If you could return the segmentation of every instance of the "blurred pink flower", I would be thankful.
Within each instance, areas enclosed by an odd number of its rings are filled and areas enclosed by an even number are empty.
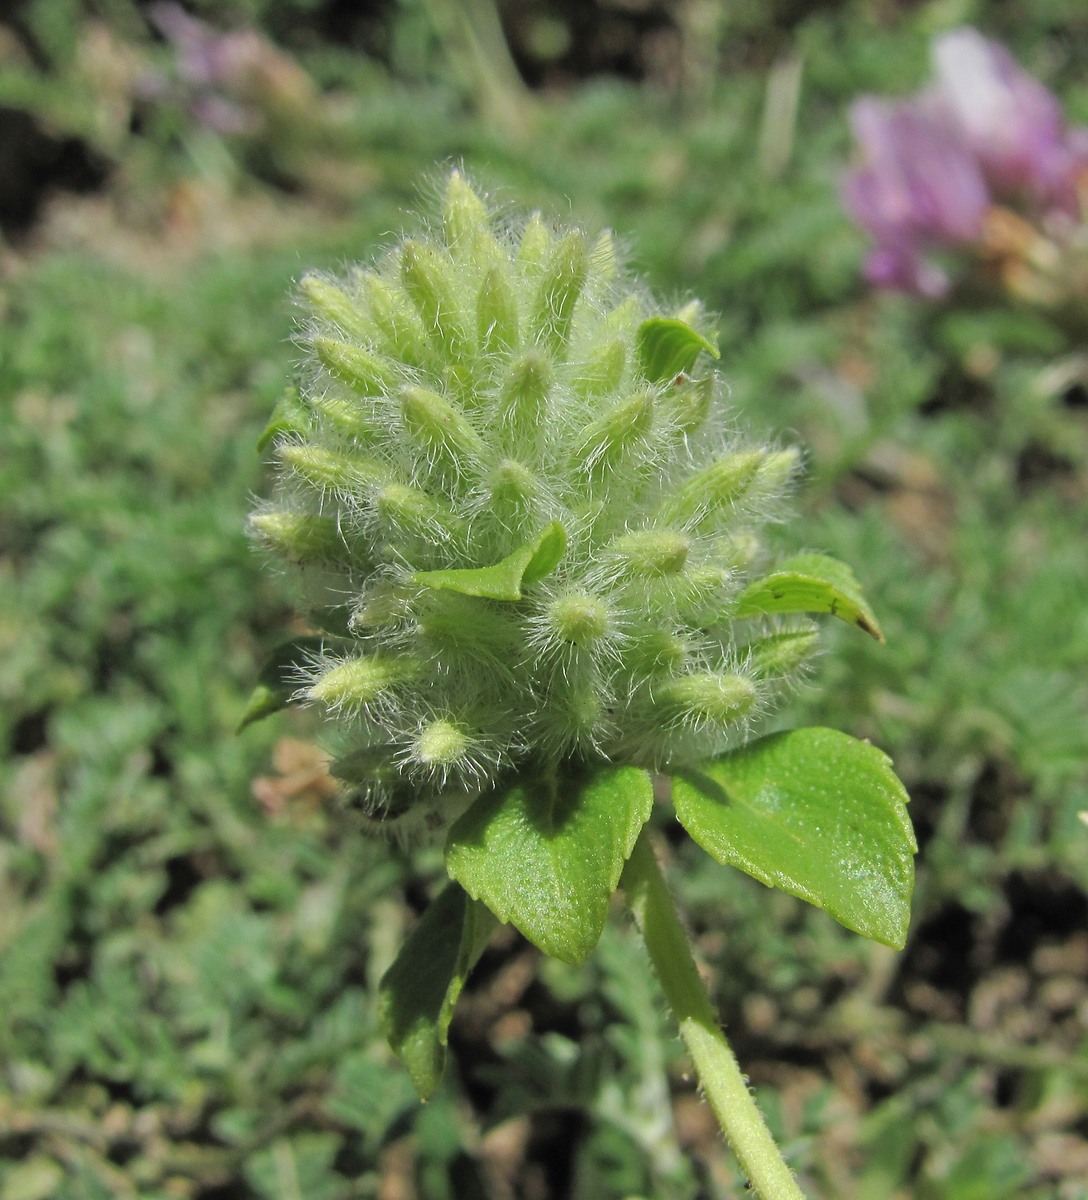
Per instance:
[[[944,273],[925,259],[924,253],[930,246],[969,243],[979,237],[990,198],[982,173],[975,159],[958,138],[922,104],[915,101],[894,103],[866,96],[855,102],[850,111],[851,125],[862,155],[862,164],[844,179],[843,200],[850,214],[876,239],[877,247],[867,263],[866,273],[871,282],[881,286],[938,296],[948,287]]]
[[[948,122],[976,157],[993,189],[1000,194],[1023,195],[1042,204],[1064,206],[1076,200],[1068,182],[1084,152],[1078,153],[1076,137],[1071,141],[1057,97],[1038,81],[1022,70],[1004,47],[967,27],[937,38],[932,51],[937,78],[933,101],[946,113]]]
[[[174,49],[174,68],[178,81],[186,89],[188,106],[197,120],[220,133],[255,133],[263,129],[272,113],[312,108],[313,83],[297,64],[254,29],[222,32],[189,15],[173,0],[157,0],[148,9],[149,18]]]
[[[1068,129],[1056,97],[1039,82],[1022,70],[1003,46],[966,27],[937,38],[932,51],[937,80],[925,90],[900,102],[861,96],[850,108],[850,121],[861,161],[843,180],[843,201],[849,213],[875,240],[863,273],[875,286],[939,297],[949,289],[950,279],[932,255],[938,249],[965,248],[993,256],[988,233],[995,206],[1005,205],[1025,220],[1047,228],[1056,219],[1083,221],[1088,197],[1088,129]]]

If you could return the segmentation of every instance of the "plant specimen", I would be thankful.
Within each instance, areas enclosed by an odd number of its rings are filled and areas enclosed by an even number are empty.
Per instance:
[[[906,934],[915,847],[902,787],[880,750],[830,729],[801,729],[753,738],[755,727],[805,667],[819,635],[811,614],[832,614],[879,639],[881,632],[848,567],[815,553],[773,561],[764,535],[778,519],[799,464],[794,449],[743,443],[731,428],[708,319],[697,302],[665,311],[622,269],[611,237],[498,215],[455,170],[444,184],[440,222],[342,279],[303,277],[305,363],[299,389],[285,396],[262,440],[278,464],[274,497],[251,516],[254,537],[298,569],[314,633],[280,649],[252,701],[247,721],[296,700],[324,711],[339,743],[333,770],[367,828],[406,837],[443,836],[449,881],[420,920],[381,986],[387,1035],[424,1096],[438,1083],[454,1002],[497,921],[511,923],[544,952],[577,965],[594,949],[616,887],[624,890],[711,1102],[754,1185],[765,1197],[800,1195],[760,1118],[702,987],[648,838],[656,775],[670,778],[677,819],[713,857],[812,902],[860,933],[900,947]]]

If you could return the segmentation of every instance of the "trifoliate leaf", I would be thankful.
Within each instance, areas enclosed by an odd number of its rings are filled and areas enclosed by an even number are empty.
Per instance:
[[[407,1068],[418,1094],[426,1100],[437,1087],[444,1065],[448,1031],[454,1008],[466,980],[496,926],[495,918],[485,905],[471,899],[459,885],[451,882],[427,908],[380,983],[378,1011],[381,1025],[391,1047]]]
[[[654,384],[672,381],[680,374],[690,372],[701,352],[705,351],[717,360],[721,355],[711,342],[686,323],[676,318],[655,317],[643,321],[637,332],[637,350],[643,375]]]
[[[696,842],[721,863],[734,866],[770,886],[776,886],[821,908],[848,928],[898,949],[905,943],[913,881],[913,857],[917,846],[906,808],[908,797],[887,756],[871,745],[829,728],[803,728],[762,738],[674,776],[673,793],[678,818]]]
[[[492,566],[483,568],[439,570],[415,573],[412,580],[417,584],[437,590],[450,590],[464,595],[506,601],[521,600],[523,588],[542,579],[555,568],[566,550],[566,533],[561,523],[552,522],[530,542]]]
[[[250,696],[244,713],[236,729],[239,733],[248,726],[286,707],[299,688],[299,670],[319,652],[327,640],[320,636],[305,636],[284,643],[275,649],[258,676],[258,682]]]
[[[578,964],[586,960],[596,943],[607,916],[609,898],[617,886],[625,862],[652,808],[653,788],[647,772],[631,767],[609,767],[589,773],[526,777],[482,796],[451,828],[446,849],[447,870],[472,896],[486,904],[499,919],[513,924],[540,949],[568,963]]]
[[[807,554],[796,556],[783,562],[775,572],[752,583],[739,595],[734,613],[735,617],[749,617],[772,613],[823,612],[855,625],[880,642],[885,641],[875,615],[864,598],[857,580],[850,568],[838,560],[824,555]]]

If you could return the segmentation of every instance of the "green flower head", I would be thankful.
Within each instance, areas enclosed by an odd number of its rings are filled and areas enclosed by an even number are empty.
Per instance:
[[[651,767],[702,760],[738,742],[812,653],[816,630],[806,618],[767,615],[793,609],[767,599],[761,533],[779,514],[798,465],[794,450],[745,444],[732,432],[703,311],[697,303],[666,311],[622,271],[611,236],[554,227],[536,215],[514,227],[453,171],[434,228],[400,242],[377,263],[337,279],[314,273],[303,278],[305,363],[298,395],[281,405],[267,435],[278,470],[274,499],[251,516],[253,534],[268,548],[298,566],[321,637],[296,664],[295,697],[325,711],[343,731],[336,771],[374,822],[426,818],[443,824],[504,770],[571,759],[600,760]]]

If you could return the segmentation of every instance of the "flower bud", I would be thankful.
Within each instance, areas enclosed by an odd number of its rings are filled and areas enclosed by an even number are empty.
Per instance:
[[[672,674],[678,671],[689,658],[690,648],[686,640],[674,633],[664,630],[650,630],[633,639],[631,658],[638,663],[638,674],[648,677],[663,673]]]
[[[539,212],[535,212],[529,218],[524,229],[517,253],[517,263],[527,277],[532,278],[542,270],[553,240]]]
[[[515,445],[525,448],[535,448],[545,430],[548,397],[554,377],[550,360],[536,349],[531,349],[512,362],[502,383],[498,414],[503,424],[511,430]]]
[[[337,768],[372,823],[399,830],[436,826],[506,770],[547,768],[568,757],[655,766],[711,756],[730,746],[781,680],[795,673],[812,647],[808,631],[728,617],[754,569],[767,570],[762,524],[796,471],[798,455],[727,437],[726,392],[706,355],[706,316],[694,305],[674,317],[624,276],[612,237],[552,228],[536,214],[517,237],[458,172],[450,176],[436,229],[409,239],[343,283],[308,274],[300,287],[312,314],[301,396],[269,426],[279,473],[274,501],[251,518],[255,538],[293,563],[321,566],[304,574],[314,612],[334,606],[351,617],[328,634],[327,658],[313,666],[302,695],[345,720],[351,740]]]
[[[310,514],[278,511],[252,513],[249,525],[267,546],[295,562],[304,563],[309,561],[338,562],[346,565],[350,562],[351,552],[341,535],[335,521],[329,518]]]
[[[561,596],[550,605],[547,612],[547,620],[557,640],[575,646],[588,646],[605,635],[610,628],[610,613],[606,604],[596,597],[583,593],[574,593]]]
[[[415,443],[427,454],[429,461],[449,469],[456,475],[462,475],[469,461],[482,456],[484,452],[483,443],[469,422],[453,403],[434,392],[421,387],[406,387],[401,390],[399,398],[405,427]]]
[[[477,317],[477,334],[481,348],[488,355],[510,350],[518,342],[518,317],[516,301],[507,273],[498,265],[489,268],[485,274],[478,293],[476,305]]]
[[[687,535],[672,529],[665,528],[645,530],[620,536],[612,541],[609,549],[621,562],[628,573],[637,577],[650,578],[676,574],[684,568],[691,545],[691,540]]]
[[[332,374],[362,396],[381,396],[396,384],[397,376],[386,361],[356,346],[324,337],[314,337],[312,345],[316,357]]]
[[[727,510],[742,499],[753,483],[766,455],[761,449],[734,453],[719,459],[689,478],[666,508],[674,519],[700,521],[723,510]]]
[[[320,673],[306,691],[307,698],[330,709],[358,712],[368,709],[383,694],[407,680],[416,672],[416,666],[409,660],[374,656],[349,658],[337,663]]]
[[[751,643],[747,649],[747,659],[750,669],[761,678],[779,678],[792,675],[810,659],[816,647],[819,632],[814,625],[801,628],[771,633]]]
[[[415,306],[426,333],[436,338],[451,359],[456,359],[468,351],[468,343],[457,298],[456,280],[452,271],[437,253],[414,241],[408,241],[402,246],[400,258],[401,277],[405,291]]]
[[[708,672],[684,676],[671,680],[659,688],[655,694],[655,699],[662,708],[694,724],[706,722],[723,727],[733,724],[747,716],[756,704],[758,693],[753,681],[744,675],[726,673],[716,674]]]
[[[470,258],[478,263],[481,254],[498,255],[498,247],[490,229],[490,218],[485,205],[469,186],[459,171],[453,171],[446,187],[443,204],[443,227],[447,244],[453,252]]]
[[[581,469],[591,471],[614,470],[630,457],[645,442],[653,421],[655,395],[647,389],[625,399],[587,426],[578,437],[574,460]]]
[[[622,338],[615,338],[607,341],[593,351],[590,357],[583,365],[577,381],[577,386],[581,395],[587,398],[594,398],[607,394],[620,386],[627,362],[627,347]]]
[[[357,304],[346,291],[318,273],[308,273],[300,280],[300,289],[304,298],[315,315],[347,334],[357,336],[366,336],[367,323]]]
[[[446,538],[456,531],[459,521],[451,510],[420,489],[405,484],[390,482],[376,490],[373,498],[374,510],[391,532],[416,535],[423,537]]]
[[[543,269],[537,291],[537,297],[530,321],[530,335],[534,341],[553,352],[562,352],[569,338],[574,309],[585,283],[588,269],[588,258],[584,236],[579,232],[570,232],[555,245]]]
[[[309,444],[287,443],[277,447],[277,455],[281,461],[292,468],[305,481],[320,492],[326,489],[353,495],[371,488],[389,478],[387,470],[375,461]]]
[[[399,361],[412,368],[420,368],[432,362],[434,357],[429,348],[422,324],[405,294],[372,271],[362,274],[362,290],[366,297],[369,334],[372,341],[394,361]]]

